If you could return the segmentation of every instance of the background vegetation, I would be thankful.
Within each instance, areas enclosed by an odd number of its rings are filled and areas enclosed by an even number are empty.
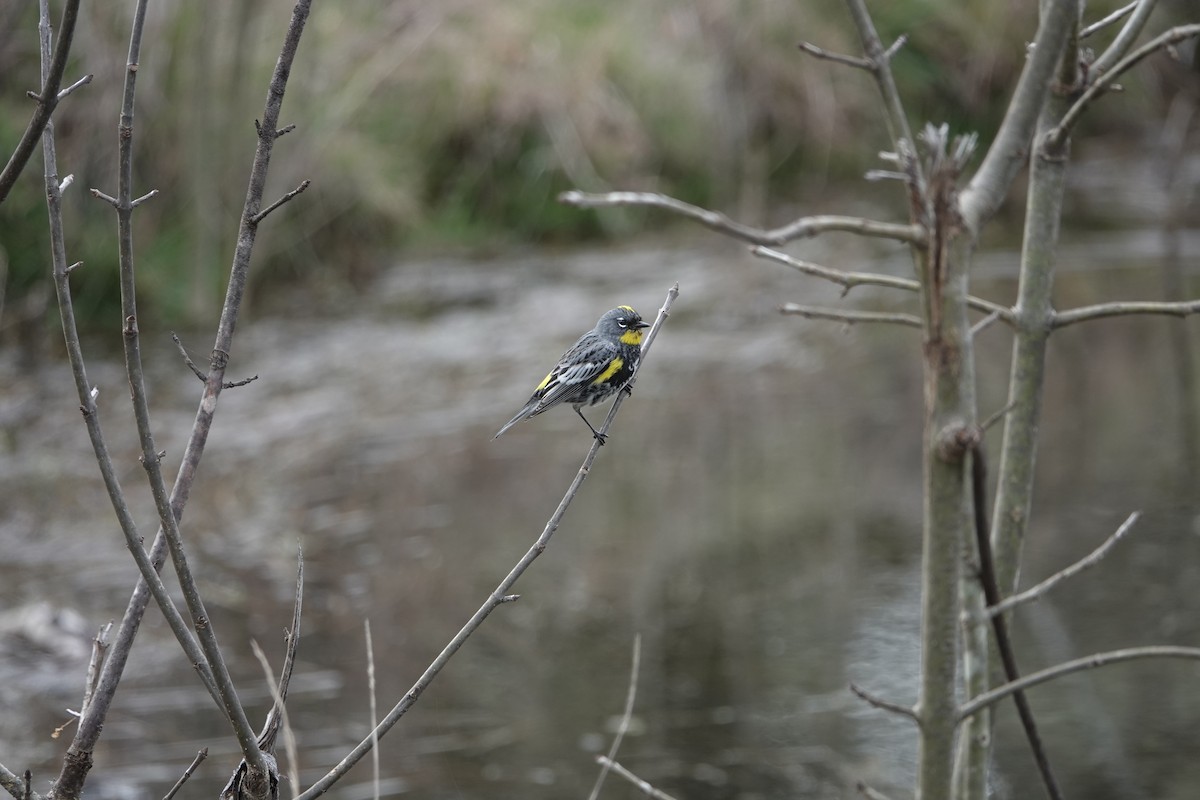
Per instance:
[[[640,212],[579,213],[554,202],[561,189],[651,188],[761,224],[781,222],[838,192],[875,163],[863,163],[861,131],[886,147],[874,86],[861,76],[796,52],[801,38],[844,53],[855,48],[841,2],[683,0],[590,2],[456,0],[444,3],[322,4],[315,8],[284,115],[303,122],[303,134],[288,139],[267,195],[313,179],[306,201],[272,226],[259,247],[254,290],[258,301],[297,284],[351,297],[406,249],[488,252],[529,243],[562,243],[626,233],[641,227]],[[142,147],[135,155],[135,184],[163,195],[136,215],[136,235],[143,265],[138,286],[162,319],[211,320],[221,297],[252,141],[247,135],[273,62],[270,20],[287,14],[288,0],[157,4],[150,13],[138,101],[140,142],[174,142],[173,147]],[[885,42],[906,33],[911,40],[893,66],[915,119],[948,120],[954,130],[993,130],[1007,98],[1035,0],[944,2],[896,0],[874,10]],[[86,3],[69,74],[91,70],[97,76],[57,127],[59,151],[84,190],[65,194],[69,250],[89,266],[76,277],[78,312],[83,323],[109,317],[117,306],[115,230],[108,210],[85,191],[115,184],[115,126],[130,14],[129,4]],[[43,336],[50,293],[43,191],[32,169],[0,210],[0,260],[5,298],[0,341]],[[0,149],[10,151],[31,111],[25,91],[36,86],[36,3],[10,0],[0,12]],[[1151,141],[1180,75],[1158,60],[1130,76],[1130,90],[1120,101],[1102,104],[1088,118],[1120,147],[1134,148]],[[1160,20],[1183,19],[1186,3],[1180,0],[1160,8]],[[1089,5],[1090,18],[1121,4],[1107,0]]]

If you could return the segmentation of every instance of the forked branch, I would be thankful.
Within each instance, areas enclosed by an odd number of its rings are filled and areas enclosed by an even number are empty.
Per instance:
[[[78,18],[80,0],[66,0],[59,28],[59,36],[49,61],[48,70],[43,71],[41,91],[35,97],[37,106],[21,138],[4,168],[0,173],[0,203],[4,202],[37,146],[39,139],[59,101],[72,91],[90,80],[91,76],[87,76],[60,93],[59,89],[65,70]],[[40,24],[49,36],[49,17],[44,17]]]
[[[1088,107],[1112,86],[1121,75],[1147,57],[1158,51],[1200,35],[1200,24],[1190,24],[1176,27],[1164,32],[1119,60],[1107,71],[1102,74],[1082,93],[1063,117],[1057,126],[1048,132],[1044,138],[1045,147],[1053,149],[1061,146]]]

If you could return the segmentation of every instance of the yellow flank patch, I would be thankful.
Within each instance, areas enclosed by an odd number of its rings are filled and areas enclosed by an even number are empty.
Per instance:
[[[540,384],[536,387],[535,391],[540,391],[544,389],[550,382],[553,376],[553,371],[546,376]]]
[[[644,337],[644,331],[641,329],[636,329],[632,330],[628,330],[620,336],[620,342],[627,345],[636,346],[640,346]]]
[[[624,360],[619,357],[613,359],[606,369],[592,382],[595,385],[603,384],[608,380],[622,368],[624,364]]]

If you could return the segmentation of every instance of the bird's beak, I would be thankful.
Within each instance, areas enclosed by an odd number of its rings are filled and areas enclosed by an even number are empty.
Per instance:
[[[634,324],[634,328],[640,329],[650,327],[650,323],[644,321],[640,321]]]

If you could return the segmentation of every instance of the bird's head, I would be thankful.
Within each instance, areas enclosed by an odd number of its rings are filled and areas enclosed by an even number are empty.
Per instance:
[[[644,329],[649,326],[632,306],[620,306],[604,314],[598,322],[596,328],[601,334],[617,339],[624,344],[636,346],[640,346],[644,336]]]

